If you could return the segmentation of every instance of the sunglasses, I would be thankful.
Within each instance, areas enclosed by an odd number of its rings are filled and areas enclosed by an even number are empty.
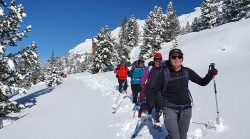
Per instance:
[[[177,59],[182,59],[184,57],[180,55],[178,56],[173,56],[170,58],[174,59],[179,58]]]

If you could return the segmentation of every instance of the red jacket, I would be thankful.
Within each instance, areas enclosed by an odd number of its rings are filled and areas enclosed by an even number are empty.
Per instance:
[[[116,72],[116,77],[120,80],[125,80],[127,77],[129,71],[128,67],[123,65],[119,65],[114,71],[115,74]]]

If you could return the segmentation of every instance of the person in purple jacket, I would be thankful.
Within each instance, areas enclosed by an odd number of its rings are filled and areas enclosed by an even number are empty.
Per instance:
[[[160,64],[162,60],[162,56],[161,53],[158,52],[154,54],[154,56],[153,61],[149,62],[149,66],[146,67],[144,74],[141,78],[140,83],[142,87],[142,92],[141,90],[140,97],[141,101],[145,100],[145,96],[146,98],[146,102],[148,106],[147,110],[150,115],[151,113],[153,108],[155,107],[156,113],[154,114],[156,114],[154,118],[155,122],[158,123],[160,122],[159,119],[161,115],[162,111],[161,104],[161,93],[160,91],[156,93],[158,94],[152,94],[152,91],[151,93],[150,89],[155,81],[160,71]],[[146,110],[142,108],[139,112],[137,117],[141,117],[142,112]],[[152,97],[155,96],[157,97]]]

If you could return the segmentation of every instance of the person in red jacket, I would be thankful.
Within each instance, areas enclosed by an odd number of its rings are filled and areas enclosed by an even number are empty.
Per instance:
[[[118,78],[119,88],[119,92],[122,93],[123,91],[126,92],[128,86],[127,81],[127,76],[129,72],[129,70],[124,61],[121,61],[121,62],[114,71],[115,74],[116,72],[116,77]]]

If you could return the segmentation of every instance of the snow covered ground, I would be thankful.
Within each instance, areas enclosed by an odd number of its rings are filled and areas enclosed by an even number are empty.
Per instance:
[[[129,97],[132,91],[128,89],[128,97],[121,96],[116,106],[119,106],[116,113],[112,113],[112,108],[118,95],[116,88],[117,83],[114,72],[95,74],[84,73],[72,75],[65,79],[63,83],[53,89],[48,89],[42,83],[32,87],[26,96],[16,96],[17,102],[24,104],[27,108],[19,115],[26,115],[16,121],[12,121],[20,114],[11,114],[9,118],[4,120],[5,127],[0,130],[0,139],[62,139],[80,139],[84,138],[89,139],[129,139],[135,130],[137,119],[133,117],[133,106]],[[214,139],[248,139],[250,136],[250,129],[249,125],[250,121],[250,111],[248,107],[250,104],[250,95],[249,90],[250,74],[248,74],[250,66],[250,49],[249,45],[250,27],[250,19],[227,24],[216,28],[196,33],[192,33],[178,37],[179,48],[183,49],[184,57],[184,65],[191,68],[196,71],[199,75],[203,76],[207,73],[208,65],[212,62],[216,63],[216,67],[219,71],[216,81],[218,93],[219,108],[221,116],[225,122],[222,130],[206,129],[204,125],[196,123],[208,123],[210,120],[215,121],[216,115],[216,111],[213,82],[205,87],[199,86],[190,82],[190,89],[194,102],[192,122],[188,133],[189,139],[195,138]],[[152,128],[152,124],[145,122],[140,125],[137,131],[140,135],[136,138],[147,139],[163,139],[167,134],[165,130],[159,132]],[[162,51],[164,59],[167,59],[169,50],[172,46],[171,42],[163,45]]]

